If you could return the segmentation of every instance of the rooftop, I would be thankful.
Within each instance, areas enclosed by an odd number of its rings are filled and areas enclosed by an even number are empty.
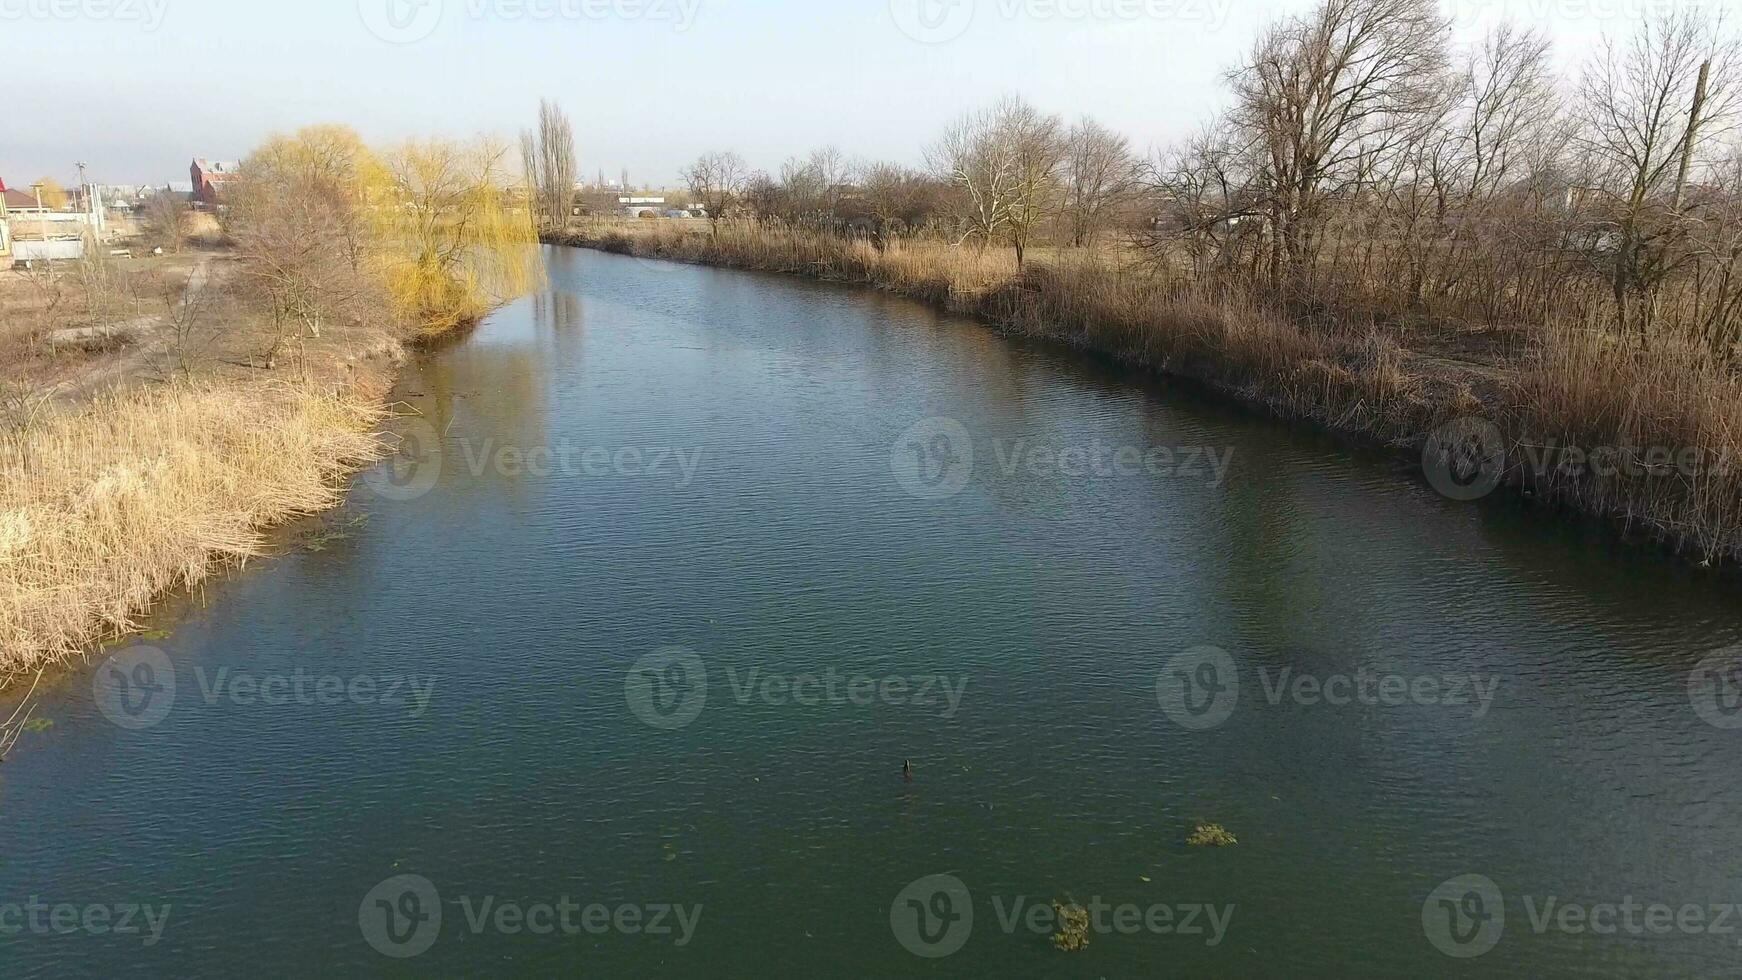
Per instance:
[[[236,161],[214,161],[203,158],[195,158],[194,165],[209,177],[219,179],[235,176],[240,171],[241,163]]]

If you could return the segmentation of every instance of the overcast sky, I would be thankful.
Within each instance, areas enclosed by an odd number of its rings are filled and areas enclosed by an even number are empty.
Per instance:
[[[0,178],[21,185],[45,174],[69,181],[82,159],[96,182],[129,183],[186,180],[191,157],[240,158],[265,135],[316,122],[347,122],[374,143],[420,134],[515,133],[533,117],[539,96],[555,97],[574,119],[583,174],[629,172],[636,183],[668,183],[688,160],[708,149],[736,149],[759,168],[831,142],[851,156],[920,163],[922,146],[960,112],[1010,91],[1068,117],[1090,112],[1147,149],[1189,132],[1223,101],[1222,72],[1237,62],[1264,23],[1310,6],[1309,0],[297,0],[0,0],[9,94],[0,129]],[[1503,16],[1549,31],[1572,62],[1605,31],[1623,30],[1652,9],[1692,0],[1443,0],[1466,41]]]

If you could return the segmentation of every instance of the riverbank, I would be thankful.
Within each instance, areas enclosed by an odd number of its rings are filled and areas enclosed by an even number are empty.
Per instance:
[[[881,252],[864,240],[727,222],[717,235],[673,222],[603,222],[578,226],[545,241],[624,254],[807,276],[889,290],[1009,331],[1103,352],[1169,375],[1189,378],[1269,410],[1421,455],[1432,483],[1461,500],[1507,486],[1546,506],[1609,520],[1624,532],[1643,533],[1701,564],[1742,558],[1742,381],[1702,352],[1665,339],[1648,352],[1633,351],[1590,323],[1485,330],[1447,322],[1293,309],[1255,294],[1171,277],[1137,255],[1120,249],[1055,251],[1035,256],[1020,273],[1008,252],[929,242],[897,242]]]
[[[76,261],[40,263],[5,280],[0,299],[9,315],[0,334],[0,589],[0,674],[20,675],[134,629],[137,617],[169,589],[194,587],[221,566],[261,554],[266,528],[339,502],[352,472],[383,455],[375,431],[405,346],[449,334],[533,285],[537,266],[531,222],[508,203],[502,148],[493,140],[412,139],[376,152],[345,126],[317,125],[265,140],[223,190],[222,221],[166,196],[141,237],[90,248]]]
[[[130,631],[161,596],[175,589],[192,589],[222,568],[263,554],[269,528],[340,502],[352,472],[378,458],[384,403],[408,336],[386,313],[330,324],[318,335],[286,343],[279,325],[259,312],[225,250],[204,247],[170,260],[115,260],[104,273],[135,301],[111,310],[106,298],[76,289],[47,316],[13,318],[3,339],[13,354],[0,381],[6,395],[0,435],[0,672],[14,679]],[[47,343],[47,336],[85,330],[104,342],[70,348]],[[18,275],[4,283],[14,299],[41,291]]]

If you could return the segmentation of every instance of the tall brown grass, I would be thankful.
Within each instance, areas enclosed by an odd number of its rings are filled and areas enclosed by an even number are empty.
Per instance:
[[[1650,528],[1705,559],[1742,557],[1742,382],[1730,365],[1714,357],[1705,346],[1672,336],[1660,337],[1647,352],[1619,340],[1597,321],[1581,326],[1555,324],[1544,330],[1508,393],[1509,433],[1518,445],[1510,457],[1517,483],[1553,495],[1579,508]],[[1601,466],[1566,459],[1568,446],[1606,454]],[[1543,470],[1526,466],[1532,455],[1548,462]]]
[[[796,274],[886,289],[985,320],[1004,330],[1062,341],[1199,381],[1276,411],[1416,450],[1436,428],[1454,419],[1479,415],[1499,427],[1507,452],[1503,481],[1538,498],[1650,532],[1702,560],[1742,558],[1742,383],[1729,365],[1696,344],[1666,340],[1645,351],[1617,340],[1594,314],[1581,324],[1531,328],[1517,349],[1481,363],[1419,354],[1405,345],[1421,333],[1377,311],[1273,297],[1248,285],[1171,273],[1163,265],[1125,249],[1040,251],[1019,274],[1010,253],[923,239],[895,242],[881,252],[866,240],[745,222],[723,224],[717,237],[674,223],[600,221],[581,225],[551,240],[629,254]],[[1629,465],[1605,473],[1558,448],[1606,449]],[[1643,466],[1654,447],[1682,458],[1691,453],[1701,461],[1693,468]]]
[[[266,525],[337,504],[344,488],[343,473],[376,457],[379,443],[370,433],[379,416],[371,401],[308,385],[178,384],[103,396],[83,405],[60,409],[26,427],[0,433],[0,671],[13,675],[64,658],[105,637],[127,631],[158,596],[173,588],[195,586],[222,564],[260,554]]]

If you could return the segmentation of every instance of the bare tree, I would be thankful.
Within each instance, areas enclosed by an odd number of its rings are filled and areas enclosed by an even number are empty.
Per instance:
[[[927,152],[933,168],[958,191],[956,215],[964,241],[971,238],[985,245],[1007,237],[1014,248],[1020,269],[1032,235],[1054,206],[1059,174],[1065,150],[1059,117],[1042,113],[1018,96],[1008,96],[987,109],[970,114],[951,127]]]
[[[750,175],[744,160],[732,151],[707,153],[690,165],[684,173],[685,182],[692,196],[706,211],[713,236],[718,237],[720,221],[738,207]]]
[[[1550,42],[1541,34],[1503,24],[1491,31],[1463,67],[1463,102],[1456,132],[1468,161],[1468,173],[1464,183],[1464,198],[1473,201],[1495,198],[1544,147],[1560,115],[1561,104],[1550,59]]]
[[[840,218],[840,202],[853,172],[842,152],[833,147],[824,147],[803,158],[791,158],[783,164],[778,181],[770,180],[755,187],[751,196],[755,198],[752,208],[762,217],[777,217],[792,224],[824,228],[834,228]]]
[[[523,131],[520,140],[523,170],[535,200],[536,211],[543,226],[560,229],[566,224],[571,211],[578,172],[572,126],[568,117],[554,101],[540,99],[538,132]]]
[[[1609,38],[1601,54],[1586,71],[1581,84],[1581,144],[1595,162],[1610,210],[1613,244],[1603,243],[1612,265],[1610,279],[1617,325],[1624,332],[1635,331],[1645,344],[1655,310],[1652,299],[1659,284],[1687,257],[1682,241],[1686,230],[1677,200],[1686,162],[1731,132],[1739,94],[1732,83],[1738,53],[1735,41],[1718,33],[1719,26],[1692,8],[1646,22],[1624,45]]]
[[[1273,280],[1306,272],[1317,247],[1329,196],[1345,189],[1381,157],[1408,140],[1424,115],[1443,103],[1449,24],[1432,0],[1322,0],[1308,16],[1290,19],[1270,29],[1256,45],[1247,63],[1231,74],[1237,101],[1233,119],[1263,146],[1271,238],[1270,273]]]
[[[894,237],[918,229],[934,216],[940,200],[940,189],[937,183],[923,174],[895,164],[879,163],[864,168],[858,179],[864,204],[864,215],[874,244],[880,251],[887,248]]]
[[[353,132],[341,128],[315,127],[269,143],[247,159],[227,194],[229,233],[241,262],[241,276],[252,288],[251,295],[262,297],[274,328],[272,342],[262,355],[266,366],[272,368],[291,341],[320,336],[328,323],[352,320],[389,306],[379,278],[362,258],[373,239],[361,188],[366,152]],[[180,301],[169,305],[172,331],[187,334],[176,345],[183,354],[210,315],[195,278]],[[451,224],[465,219],[457,208],[442,216]]]
[[[518,140],[523,176],[523,190],[526,199],[530,225],[535,232],[542,228],[545,218],[539,189],[541,184],[540,159],[537,134],[533,130],[524,128],[520,131]]]
[[[1148,164],[1146,170],[1153,212],[1153,227],[1146,244],[1161,253],[1175,240],[1183,242],[1196,274],[1202,275],[1213,268],[1224,272],[1240,268],[1246,251],[1257,257],[1254,232],[1269,210],[1255,174],[1251,141],[1223,120],[1215,120],[1183,144]]]
[[[232,181],[225,192],[229,205],[224,219],[231,227],[277,205],[274,200],[288,192],[320,199],[334,222],[330,230],[353,272],[360,272],[372,236],[370,207],[361,190],[370,167],[369,153],[356,132],[344,126],[318,125],[304,128],[289,136],[273,137],[248,157],[237,180]]]
[[[191,213],[189,201],[185,196],[165,188],[147,199],[143,207],[142,224],[148,243],[172,253],[179,253],[186,240]]]
[[[807,168],[816,188],[816,211],[831,221],[839,218],[841,199],[851,180],[853,168],[839,149],[833,146],[827,146],[812,152],[807,161]]]
[[[1079,248],[1090,244],[1096,234],[1108,221],[1116,208],[1128,195],[1134,182],[1135,168],[1127,139],[1085,116],[1071,128],[1066,141],[1064,213],[1073,245]]]
[[[789,212],[787,189],[783,182],[775,179],[764,171],[757,171],[745,179],[741,200],[742,205],[757,221],[783,220]]]
[[[222,319],[211,316],[210,303],[214,290],[207,285],[206,267],[202,265],[181,286],[167,285],[163,292],[164,320],[168,337],[166,372],[179,372],[185,378],[190,376],[195,365],[221,333],[223,329]]]

